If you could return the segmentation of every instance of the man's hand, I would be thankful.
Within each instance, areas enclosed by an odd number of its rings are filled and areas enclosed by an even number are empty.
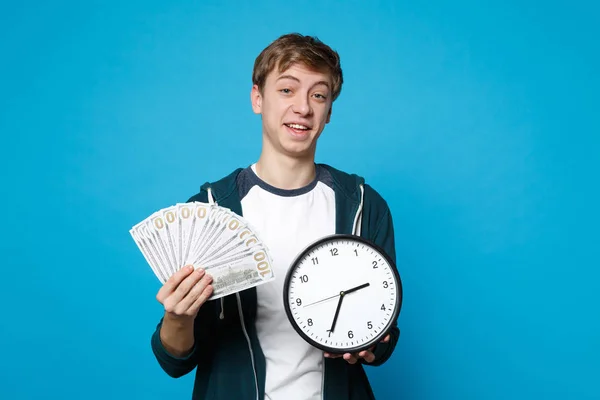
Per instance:
[[[213,290],[211,284],[213,278],[201,269],[194,270],[193,266],[188,265],[177,272],[164,284],[158,292],[156,298],[164,307],[166,315],[165,316],[174,320],[193,320],[196,316],[199,309],[211,295]]]
[[[357,363],[362,357],[367,363],[371,363],[375,360],[375,356],[373,353],[374,347],[371,347],[370,349],[362,351],[358,353],[351,353],[339,354],[325,353],[325,357],[330,358],[336,358],[343,357],[348,363],[353,364]],[[391,339],[389,333],[381,342],[386,343]]]
[[[201,269],[194,270],[193,266],[186,266],[172,276],[161,288],[157,294],[156,299],[164,306],[165,312],[160,332],[160,338],[163,345],[168,352],[176,356],[185,356],[192,351],[194,344],[194,321],[200,308],[214,292],[211,284],[213,278]]]

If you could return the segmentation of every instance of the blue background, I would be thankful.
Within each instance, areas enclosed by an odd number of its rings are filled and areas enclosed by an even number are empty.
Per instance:
[[[192,375],[174,381],[158,368],[148,342],[162,311],[154,297],[160,285],[129,236],[128,228],[157,209],[188,199],[202,184],[256,160],[260,147],[260,118],[251,112],[249,96],[254,58],[276,36],[293,31],[316,35],[340,52],[346,83],[319,145],[318,160],[364,176],[389,201],[395,220],[399,266],[405,288],[405,301],[400,320],[402,335],[395,355],[385,366],[367,370],[379,399],[600,399],[599,234],[599,84],[598,7],[589,2],[479,1],[381,2],[216,2],[3,2],[0,11],[0,114],[2,186],[2,317],[0,321],[0,397],[6,399],[141,399],[190,398]]]

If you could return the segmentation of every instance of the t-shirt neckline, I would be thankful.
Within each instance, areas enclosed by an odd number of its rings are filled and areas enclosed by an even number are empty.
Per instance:
[[[253,178],[256,179],[256,184],[264,190],[268,192],[279,196],[288,197],[297,196],[305,194],[309,192],[315,188],[320,178],[321,174],[321,170],[319,166],[315,163],[316,171],[315,178],[308,184],[302,187],[294,189],[284,189],[278,188],[269,184],[260,178],[256,170],[256,163],[253,163],[249,169],[251,173]]]

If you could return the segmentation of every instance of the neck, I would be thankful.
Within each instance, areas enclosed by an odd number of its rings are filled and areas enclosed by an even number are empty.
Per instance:
[[[264,181],[270,185],[280,189],[289,190],[297,189],[306,186],[315,179],[316,171],[314,157],[298,158],[291,157],[281,154],[263,151],[259,159],[256,164],[256,170],[259,177]]]

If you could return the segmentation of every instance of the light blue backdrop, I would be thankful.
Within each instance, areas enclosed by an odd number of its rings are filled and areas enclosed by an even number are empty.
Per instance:
[[[227,2],[210,1],[19,2],[0,7],[0,116],[2,184],[2,317],[0,321],[0,399],[189,399],[193,375],[175,381],[161,372],[150,351],[149,338],[162,312],[154,297],[159,285],[128,234],[128,228],[157,209],[187,199],[203,183],[257,160],[260,143],[260,119],[251,112],[249,97],[251,69],[259,51],[280,34],[293,31],[317,35],[341,53],[346,82],[319,147],[318,160],[362,175],[388,199],[396,222],[398,260],[405,287],[405,304],[400,320],[402,335],[395,355],[384,367],[368,370],[378,399],[600,399],[599,234],[599,146],[598,97],[599,84],[598,7],[580,2],[501,1],[405,2]]]

